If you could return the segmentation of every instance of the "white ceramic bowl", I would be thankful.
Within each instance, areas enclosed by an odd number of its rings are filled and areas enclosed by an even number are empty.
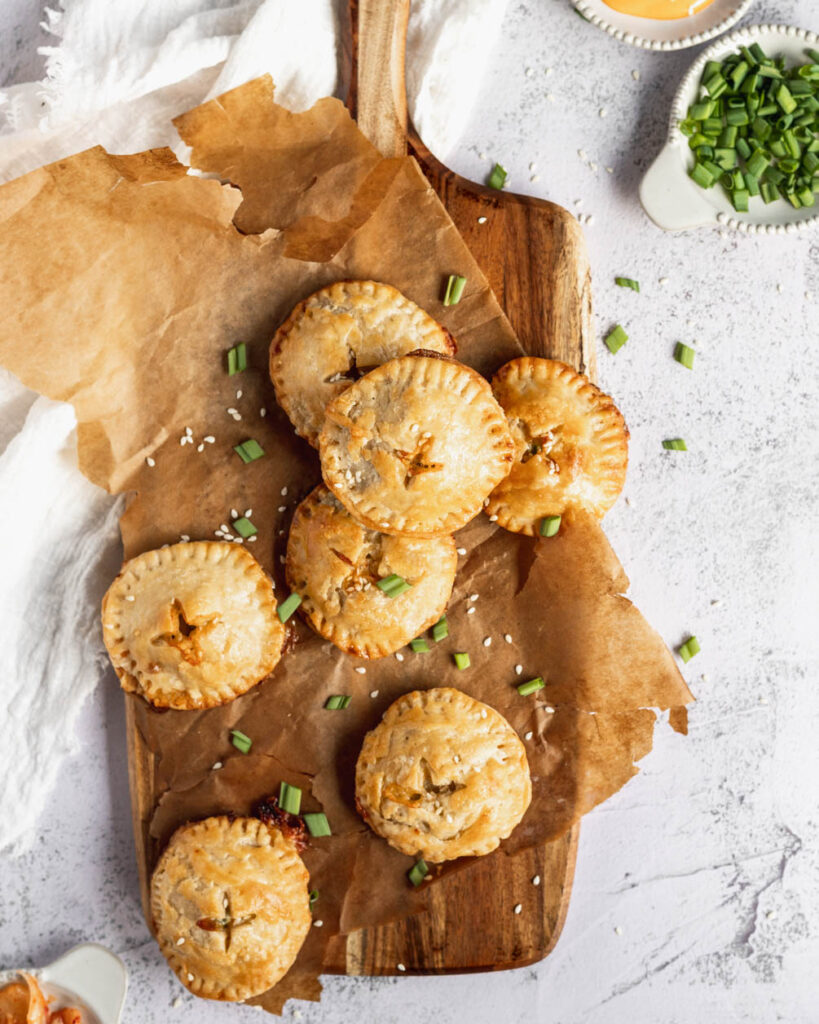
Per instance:
[[[127,971],[121,960],[104,946],[94,943],[86,943],[73,948],[57,960],[45,967],[25,970],[36,978],[45,996],[56,999],[55,1007],[76,1006],[83,1011],[83,1022],[89,1024],[119,1024],[127,988]],[[0,971],[0,987],[17,978],[17,970]]]
[[[704,10],[689,17],[672,20],[647,19],[623,14],[614,10],[601,0],[572,0],[576,9],[593,24],[619,40],[645,49],[661,51],[677,50],[700,44],[729,29],[747,12],[754,0],[715,0]]]
[[[687,174],[694,160],[687,139],[679,130],[679,121],[685,118],[690,104],[696,97],[702,72],[707,61],[723,59],[741,46],[757,42],[769,56],[785,56],[790,63],[809,61],[803,52],[806,47],[818,48],[819,37],[816,33],[790,26],[772,25],[756,25],[738,30],[722,38],[706,50],[694,63],[680,85],[672,107],[665,146],[647,172],[640,186],[640,199],[647,214],[659,226],[667,230],[681,230],[700,226],[719,225],[750,234],[764,233],[773,234],[794,233],[819,225],[818,207],[795,209],[782,199],[767,205],[753,199],[748,213],[737,213],[721,188],[701,189]]]

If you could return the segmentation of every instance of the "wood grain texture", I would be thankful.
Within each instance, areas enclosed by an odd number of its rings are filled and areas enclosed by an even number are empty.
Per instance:
[[[362,131],[383,155],[389,157],[403,156],[406,152],[407,138],[407,110],[405,80],[405,46],[410,0],[357,0],[354,21],[357,27],[354,43],[356,69],[350,80],[350,86],[357,109],[357,120]]]

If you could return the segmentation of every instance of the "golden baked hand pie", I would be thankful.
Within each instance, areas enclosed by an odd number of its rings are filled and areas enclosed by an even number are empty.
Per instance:
[[[417,349],[453,354],[456,346],[449,332],[394,287],[374,281],[342,281],[321,289],[296,306],[274,336],[270,350],[270,373],[279,403],[288,415],[298,433],[316,447],[327,404],[366,372],[390,359]]]
[[[571,509],[584,508],[599,518],[614,504],[625,483],[628,455],[628,432],[624,419],[612,400],[585,377],[562,362],[525,356],[508,362],[495,374],[492,383],[495,396],[505,411],[515,442],[515,462],[508,476],[494,490],[485,511],[496,518],[500,525],[513,532],[536,535],[544,516],[559,515]]]
[[[450,534],[476,516],[494,486],[508,473],[513,457],[513,443],[504,416],[486,381],[475,371],[451,359],[418,352],[389,361],[358,380],[328,405],[319,444],[324,481],[355,518],[371,528],[395,535],[433,537]]]
[[[291,838],[256,819],[218,816],[182,826],[174,833],[152,876],[150,896],[154,932],[163,955],[184,986],[200,997],[229,1001],[243,1000],[259,994],[274,986],[293,964],[311,925],[307,871]]]
[[[406,693],[388,708],[378,726],[366,735],[356,766],[356,795],[358,807],[369,825],[399,851],[435,862],[490,853],[508,836],[522,819],[531,799],[531,783],[524,745],[507,721],[494,709],[451,687]]]
[[[358,524],[326,487],[319,485],[296,509],[288,539],[286,570],[289,587],[302,596],[301,610],[316,631],[347,653],[367,658],[379,658],[395,652],[437,622],[444,612],[453,587],[457,562],[456,545],[451,537],[423,539],[390,536]],[[379,588],[377,582],[394,574],[403,578],[411,587],[393,598]]]
[[[140,694],[154,706],[181,709],[206,708],[226,703],[251,688],[271,672],[281,656],[285,630],[278,618],[271,582],[255,559],[238,544],[203,541],[177,544],[145,553],[126,562],[102,601],[103,639],[123,689]]]

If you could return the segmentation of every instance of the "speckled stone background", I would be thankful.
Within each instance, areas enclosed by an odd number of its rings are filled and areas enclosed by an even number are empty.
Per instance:
[[[354,1019],[385,1024],[535,1021],[557,1024],[680,1024],[708,1021],[813,1024],[819,1019],[819,816],[817,812],[819,691],[819,528],[819,234],[757,240],[704,229],[669,237],[650,224],[637,202],[638,181],[663,142],[669,105],[679,79],[696,53],[649,54],[615,42],[574,15],[566,0],[513,1],[478,103],[451,164],[462,174],[481,180],[497,158],[510,170],[510,188],[550,198],[583,215],[593,269],[596,316],[600,335],[615,321],[624,324],[631,339],[615,358],[600,347],[600,379],[624,410],[633,435],[626,497],[606,519],[606,529],[632,580],[632,596],[671,645],[695,632],[704,650],[684,671],[697,697],[687,739],[663,729],[638,778],[584,821],[569,920],[556,951],[539,966],[496,975],[378,980],[328,978],[321,1005],[291,1004],[285,1017],[336,1024]],[[182,992],[150,939],[140,913],[129,815],[122,702],[113,678],[87,708],[83,755],[68,764],[33,853],[0,865],[0,966],[45,962],[82,939],[98,939],[122,955],[132,976],[126,1024],[259,1019],[250,1009],[205,1004]],[[4,0],[0,9],[0,81],[10,83],[39,75],[39,1]],[[819,29],[818,0],[756,2],[746,21],[793,23]],[[677,339],[697,346],[694,373],[676,364],[670,354]],[[613,286],[615,273],[640,279],[641,295]],[[685,437],[689,453],[662,452],[663,437]]]

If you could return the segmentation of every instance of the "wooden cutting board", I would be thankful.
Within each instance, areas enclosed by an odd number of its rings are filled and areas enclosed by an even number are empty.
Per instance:
[[[404,80],[404,52],[409,0],[352,0],[350,26],[343,52],[349,81],[349,103],[366,135],[387,156],[414,154],[478,262],[528,353],[562,359],[594,378],[595,358],[591,316],[590,272],[583,237],[575,218],[556,204],[475,185],[441,165],[407,126]],[[570,899],[579,826],[560,839],[509,858],[500,851],[438,882],[431,888],[429,911],[406,920],[332,939],[325,962],[326,972],[353,975],[396,975],[399,962],[411,974],[501,970],[536,962],[552,951],[562,928]],[[154,778],[154,758],[135,725],[133,699],[126,699],[126,722],[133,825],[144,908],[147,912],[148,885],[155,852],[148,828],[158,796]],[[523,909],[518,916],[509,911],[519,902]]]

